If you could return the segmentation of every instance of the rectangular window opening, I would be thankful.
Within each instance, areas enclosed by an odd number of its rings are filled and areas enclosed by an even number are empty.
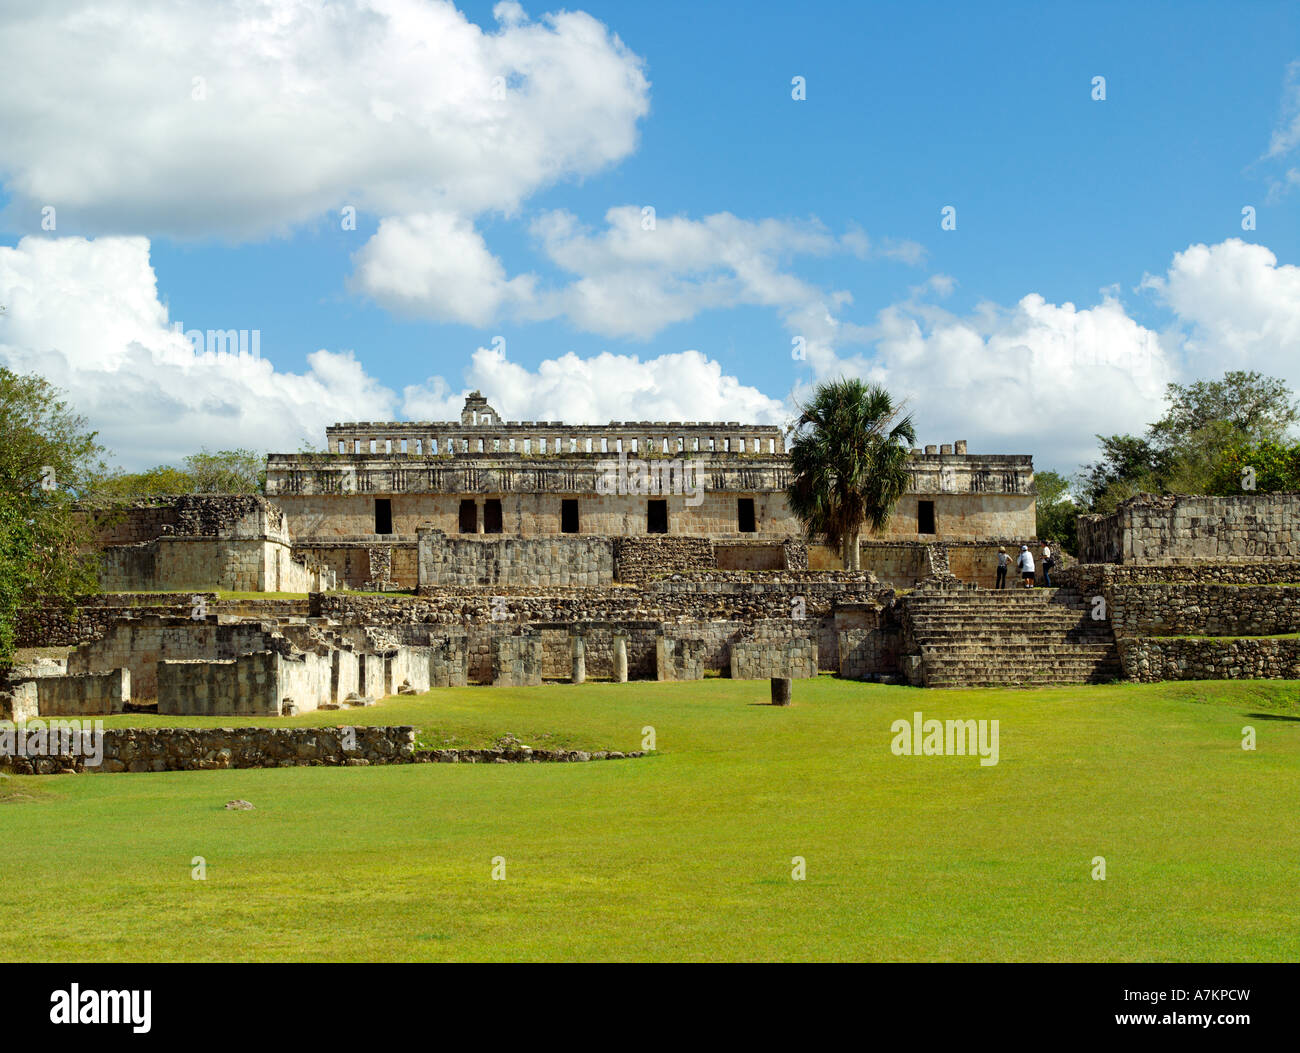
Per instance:
[[[575,534],[579,532],[579,512],[577,499],[563,499],[561,509],[561,532]]]
[[[647,533],[656,534],[666,534],[668,531],[667,500],[648,500],[647,505]]]
[[[392,524],[391,499],[376,499],[374,513],[374,533],[382,535],[393,534]]]
[[[936,534],[935,517],[935,506],[933,501],[918,501],[918,518],[917,533],[922,534]]]
[[[755,503],[753,498],[739,498],[738,503],[738,526],[739,532],[749,533],[756,531]]]

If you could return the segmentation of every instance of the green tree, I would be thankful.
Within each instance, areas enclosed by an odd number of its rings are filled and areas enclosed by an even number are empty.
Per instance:
[[[1075,487],[1084,507],[1093,512],[1109,513],[1122,500],[1139,492],[1164,493],[1222,493],[1231,451],[1283,442],[1287,432],[1300,418],[1300,410],[1285,382],[1253,371],[1228,371],[1221,380],[1200,380],[1188,385],[1169,384],[1166,389],[1167,408],[1161,418],[1149,425],[1144,436],[1125,435],[1097,436],[1103,454],[1097,462],[1083,466]]]
[[[133,498],[166,495],[203,493],[263,493],[265,484],[265,462],[261,454],[244,449],[210,452],[205,449],[185,458],[183,467],[162,465],[136,473],[116,472],[97,481],[94,493],[96,503],[109,504]]]
[[[1076,518],[1079,511],[1069,493],[1070,483],[1066,477],[1053,471],[1037,471],[1035,475],[1036,497],[1036,533],[1039,538],[1053,541],[1057,547],[1073,555],[1077,552]]]
[[[265,459],[263,455],[248,449],[225,450],[211,453],[206,448],[185,458],[186,471],[194,478],[194,492],[244,494],[263,493],[265,486]]]
[[[55,388],[38,376],[17,374],[0,366],[0,669],[12,664],[17,608],[40,598],[45,602],[62,602],[70,608],[76,595],[96,588],[95,559],[90,552],[93,524],[73,506],[105,474],[104,451],[82,417],[73,413]]]
[[[808,402],[799,406],[800,415],[794,423],[790,457],[792,480],[787,491],[788,504],[810,540],[819,539],[842,552],[844,569],[860,570],[859,539],[864,526],[875,532],[885,528],[893,509],[909,486],[908,452],[916,437],[911,419],[882,387],[851,378],[819,384]]]

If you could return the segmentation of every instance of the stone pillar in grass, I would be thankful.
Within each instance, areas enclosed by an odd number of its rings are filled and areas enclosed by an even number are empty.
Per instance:
[[[625,633],[614,633],[613,638],[613,677],[615,682],[624,683],[628,681],[627,638]]]
[[[584,682],[586,677],[585,662],[585,639],[581,633],[576,632],[571,635],[572,661],[572,683],[579,684]]]
[[[786,706],[790,704],[792,692],[792,682],[790,677],[771,677],[771,704],[778,706]]]

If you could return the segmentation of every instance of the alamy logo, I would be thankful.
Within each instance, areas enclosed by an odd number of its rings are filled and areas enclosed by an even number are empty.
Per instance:
[[[999,720],[952,720],[924,719],[922,712],[914,712],[912,721],[901,718],[893,722],[890,729],[894,736],[891,746],[892,753],[897,756],[980,756],[980,766],[996,766],[999,758]]]
[[[687,497],[685,504],[694,507],[703,504],[705,460],[698,458],[689,460],[677,459],[657,459],[649,461],[635,458],[629,459],[625,451],[620,453],[617,459],[603,459],[597,463],[596,493],[603,495],[679,495]]]
[[[151,991],[119,991],[81,990],[78,984],[72,983],[69,990],[57,990],[51,993],[50,1021],[55,1024],[131,1024],[133,1032],[139,1034],[149,1033],[151,1026]]]
[[[104,745],[104,729],[102,720],[44,720],[40,718],[24,722],[0,721],[0,757],[21,757],[30,759],[42,757],[82,757],[86,767],[97,767],[102,764]]]

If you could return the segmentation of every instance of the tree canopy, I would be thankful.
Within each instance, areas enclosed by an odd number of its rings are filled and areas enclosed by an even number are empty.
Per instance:
[[[87,554],[91,527],[87,519],[74,511],[74,503],[87,494],[105,473],[104,450],[82,417],[75,414],[46,380],[34,375],[20,375],[0,366],[0,669],[12,663],[17,609],[40,595],[45,603],[61,601],[71,606],[75,596],[96,588],[95,560]]]

